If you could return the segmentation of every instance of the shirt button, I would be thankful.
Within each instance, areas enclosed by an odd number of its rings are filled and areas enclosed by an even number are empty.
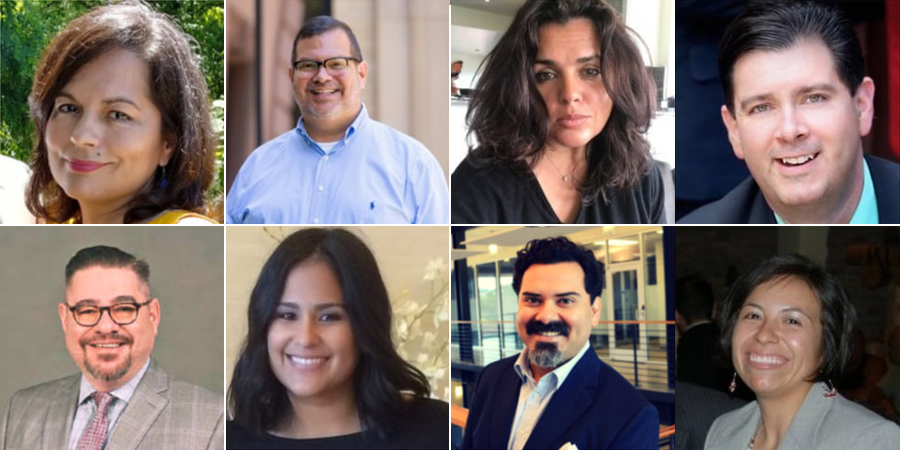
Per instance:
[[[323,157],[325,161],[328,161],[330,158],[330,156],[328,155],[326,155]]]
[[[318,224],[320,223],[318,222],[320,222],[318,218],[314,218],[313,223]]]
[[[320,192],[324,191],[324,187],[325,186],[321,185],[319,186],[318,187],[318,191]]]

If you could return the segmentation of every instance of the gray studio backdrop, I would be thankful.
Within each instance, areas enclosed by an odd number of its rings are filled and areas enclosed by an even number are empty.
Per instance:
[[[26,387],[77,373],[78,369],[67,352],[57,310],[58,303],[64,301],[65,265],[79,249],[95,245],[112,245],[149,262],[151,295],[160,299],[161,320],[152,357],[171,375],[218,392],[223,392],[224,298],[224,264],[223,227],[95,226],[32,226],[28,227],[0,227],[0,411],[5,411],[12,393]]]

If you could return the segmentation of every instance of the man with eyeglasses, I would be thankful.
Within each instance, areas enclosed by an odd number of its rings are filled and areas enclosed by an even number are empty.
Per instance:
[[[160,320],[160,300],[150,296],[148,264],[117,248],[104,246],[81,249],[67,264],[65,301],[59,304],[58,309],[67,349],[82,373],[18,391],[12,398],[0,426],[0,449],[36,449],[41,448],[89,450],[109,448],[148,449],[170,448],[185,449],[224,448],[222,395],[173,378],[160,369],[150,358]]]
[[[449,223],[449,196],[443,171],[430,151],[413,138],[370,118],[360,95],[365,86],[369,69],[353,32],[346,23],[327,16],[318,16],[305,23],[295,38],[289,74],[301,116],[296,127],[257,148],[243,164],[228,193],[226,211],[226,223],[280,223],[284,224],[373,223]]]

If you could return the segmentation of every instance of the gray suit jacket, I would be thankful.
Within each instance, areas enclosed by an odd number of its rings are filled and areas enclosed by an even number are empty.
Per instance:
[[[803,449],[880,450],[878,449],[896,450],[900,439],[900,427],[863,407],[838,395],[829,399],[823,396],[826,389],[823,382],[812,387],[789,427],[778,449],[782,450]],[[713,424],[708,434],[704,449],[709,450],[725,450],[746,449],[760,419],[759,404],[755,401],[739,409],[722,415]]]
[[[173,379],[152,362],[107,440],[106,450],[207,449],[220,449],[224,448],[223,427],[224,404],[222,395],[194,385]],[[13,395],[0,426],[0,450],[58,450],[66,448],[75,413],[81,373],[21,390]]]

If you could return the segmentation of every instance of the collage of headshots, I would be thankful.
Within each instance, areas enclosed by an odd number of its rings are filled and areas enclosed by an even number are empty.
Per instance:
[[[0,450],[444,449],[449,450],[900,450],[900,0],[0,0]],[[680,90],[681,115],[676,122],[675,89]]]

